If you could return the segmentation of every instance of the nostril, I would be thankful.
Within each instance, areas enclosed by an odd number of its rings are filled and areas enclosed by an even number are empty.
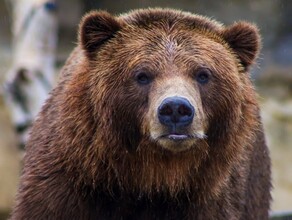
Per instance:
[[[178,107],[178,111],[179,115],[184,116],[192,116],[193,112],[191,108],[186,105],[183,104]]]
[[[159,113],[160,115],[165,116],[169,116],[173,114],[173,110],[171,106],[169,105],[164,105],[161,109],[160,107]]]

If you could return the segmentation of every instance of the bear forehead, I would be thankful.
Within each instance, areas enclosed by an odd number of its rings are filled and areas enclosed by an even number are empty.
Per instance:
[[[222,44],[205,37],[198,33],[193,33],[189,36],[183,32],[176,31],[172,33],[160,32],[149,30],[149,34],[142,30],[138,33],[134,30],[132,31],[121,41],[120,49],[116,48],[113,52],[116,54],[109,57],[112,58],[113,56],[122,57],[125,62],[126,60],[127,69],[134,69],[138,66],[139,68],[143,64],[149,67],[163,67],[174,68],[175,65],[177,68],[186,69],[192,68],[195,66],[206,66],[214,70],[219,68],[223,69],[232,69],[233,65],[236,65],[234,57]],[[131,35],[134,31],[135,36]]]
[[[194,50],[199,49],[205,49],[213,47],[213,54],[218,53],[225,53],[221,50],[226,48],[225,52],[230,52],[234,56],[233,52],[221,35],[225,27],[220,23],[203,16],[193,14],[181,11],[160,9],[141,9],[128,14],[122,15],[119,18],[122,23],[124,23],[123,27],[121,31],[124,38],[120,39],[131,39],[132,44],[136,41],[141,47],[141,50],[145,49],[145,45],[153,49],[156,47],[158,48],[163,45],[163,51],[167,50],[167,52],[175,52],[175,50],[178,45],[182,46],[184,50],[189,50],[190,54],[193,54]],[[138,53],[139,48],[136,48]],[[152,53],[155,50],[151,50]]]
[[[126,69],[131,69],[140,68],[142,64],[147,65],[149,67],[173,68],[175,64],[176,68],[187,69],[192,68],[195,66],[206,66],[214,70],[219,69],[223,70],[232,69],[236,66],[236,59],[233,53],[225,43],[224,41],[219,38],[215,37],[208,32],[204,32],[195,29],[186,32],[185,28],[172,28],[170,27],[163,29],[158,25],[150,26],[148,28],[142,27],[125,27],[112,42],[114,42],[115,47],[108,47],[104,50],[109,56],[103,57],[106,58],[121,57],[125,61]]]

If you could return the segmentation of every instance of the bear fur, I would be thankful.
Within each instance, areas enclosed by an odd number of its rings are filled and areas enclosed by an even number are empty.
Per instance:
[[[104,11],[95,11],[85,15],[80,24],[78,44],[63,68],[59,82],[44,105],[34,124],[27,144],[23,170],[15,206],[10,219],[208,219],[212,220],[239,219],[267,219],[270,202],[270,159],[264,136],[256,93],[250,80],[249,69],[257,57],[260,47],[260,38],[257,27],[249,23],[239,22],[226,26],[202,16],[170,9],[147,9],[137,10],[116,17]],[[170,114],[171,110],[157,111],[166,98],[179,96],[186,98],[194,110],[192,121],[190,125],[179,127],[174,121],[174,131],[161,123],[157,114]],[[181,109],[182,114],[187,115],[189,110]]]

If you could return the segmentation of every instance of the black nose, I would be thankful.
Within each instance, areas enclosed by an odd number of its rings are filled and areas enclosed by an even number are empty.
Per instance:
[[[183,127],[189,125],[192,121],[194,116],[194,112],[195,112],[194,108],[187,99],[180,97],[169,97],[171,98],[166,98],[161,104],[158,109],[158,117],[161,124],[171,127],[175,126],[178,127]]]

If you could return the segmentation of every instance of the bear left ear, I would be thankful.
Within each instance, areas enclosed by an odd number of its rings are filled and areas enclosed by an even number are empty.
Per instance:
[[[120,22],[113,16],[107,12],[103,11],[93,11],[84,16],[80,24],[79,29],[79,41],[86,54],[90,59],[94,59],[96,51],[100,46],[113,37],[116,32],[120,30],[121,26]]]
[[[223,32],[223,37],[229,45],[235,52],[240,60],[241,63],[245,70],[249,69],[248,68],[255,60],[256,59],[260,49],[260,42],[261,42],[259,33],[258,29],[255,25],[245,22],[238,22],[226,28]]]

